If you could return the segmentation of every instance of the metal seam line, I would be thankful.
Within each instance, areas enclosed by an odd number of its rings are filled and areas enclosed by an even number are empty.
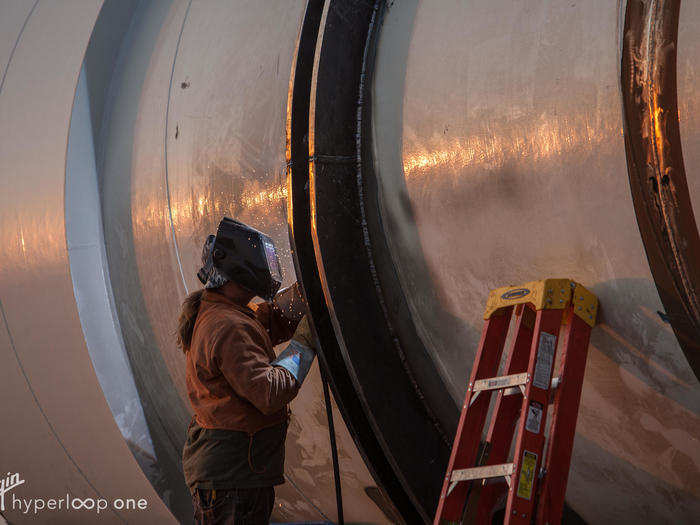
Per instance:
[[[177,262],[185,293],[189,295],[189,291],[185,279],[181,261],[177,239],[175,234],[170,195],[168,168],[168,133],[169,113],[174,71],[182,35],[189,12],[191,6],[192,0],[189,0],[182,22],[175,49],[171,70],[166,107],[164,139],[165,184],[169,219],[172,240],[174,245]]]
[[[37,407],[47,424],[52,434],[61,447],[68,458],[86,482],[100,498],[105,498],[102,494],[91,482],[67,449],[42,407],[28,377],[17,352],[14,340],[8,323],[3,304],[0,298],[0,311],[13,353],[27,385]],[[110,505],[110,509],[122,522],[126,523],[126,520]]]
[[[8,69],[13,58],[16,49],[29,19],[32,15],[35,9],[39,2],[39,0],[36,0],[26,18],[22,26],[13,46],[9,56],[8,61],[5,67],[2,78],[0,81],[0,93],[2,93]]]
[[[420,387],[390,320],[384,292],[378,275],[373,247],[368,226],[363,181],[363,131],[365,106],[372,103],[366,100],[365,93],[365,86],[367,82],[371,82],[372,71],[367,71],[367,64],[370,53],[376,53],[377,41],[372,38],[373,25],[377,24],[377,33],[383,21],[384,12],[380,10],[379,3],[375,2],[363,53],[363,57],[358,94],[356,120],[356,160],[357,164],[356,183],[360,197],[359,204],[362,214],[361,226],[363,231],[364,246],[368,257],[371,276],[375,287],[379,292],[378,299],[396,350],[404,367],[406,373],[428,417],[444,443],[449,446],[449,439],[429,404],[423,391]],[[372,70],[375,64],[371,64]]]
[[[304,499],[325,519],[332,524],[332,521],[312,502],[300,489],[289,475],[285,471],[284,476]]]

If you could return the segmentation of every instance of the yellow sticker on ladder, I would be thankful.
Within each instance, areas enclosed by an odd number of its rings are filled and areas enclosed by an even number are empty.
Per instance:
[[[530,500],[532,496],[533,484],[537,462],[537,454],[528,451],[524,451],[522,461],[517,492],[517,496],[524,499]]]

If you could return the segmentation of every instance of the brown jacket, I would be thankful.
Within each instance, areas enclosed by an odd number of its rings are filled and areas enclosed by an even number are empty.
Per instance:
[[[288,414],[287,404],[296,396],[299,386],[295,379],[287,369],[269,365],[276,358],[272,346],[289,339],[293,334],[295,323],[288,321],[276,306],[269,303],[245,306],[239,305],[216,290],[206,290],[202,296],[201,304],[194,328],[191,344],[187,354],[186,380],[190,402],[194,410],[196,422],[203,428],[233,430],[253,433],[284,421]]]

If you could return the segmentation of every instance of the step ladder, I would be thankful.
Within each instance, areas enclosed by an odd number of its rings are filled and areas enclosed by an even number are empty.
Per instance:
[[[485,322],[470,379],[435,518],[434,525],[463,522],[489,524],[497,507],[506,499],[504,524],[531,524],[534,515],[537,524],[555,524],[561,521],[590,334],[595,322],[598,306],[597,298],[580,284],[567,279],[546,279],[515,287],[498,288],[490,293],[484,316]],[[515,311],[515,327],[505,364],[505,375],[494,377],[498,371],[513,311]],[[491,394],[497,395],[485,443],[480,442],[491,399]],[[559,377],[552,379],[560,329],[563,333]],[[550,402],[549,433],[545,433]],[[514,438],[513,460],[508,460]]]

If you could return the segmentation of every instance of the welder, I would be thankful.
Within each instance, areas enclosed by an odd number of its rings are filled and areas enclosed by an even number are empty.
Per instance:
[[[192,293],[184,301],[179,320],[177,339],[186,356],[186,385],[194,415],[189,426],[183,453],[183,468],[186,481],[192,494],[196,522],[206,524],[268,524],[274,503],[274,486],[284,483],[284,448],[290,410],[287,405],[297,394],[315,357],[315,344],[307,317],[302,313],[306,310],[296,285],[278,294],[282,281],[282,274],[274,243],[268,236],[238,221],[224,217],[218,227],[216,235],[210,235],[204,244],[198,277],[205,288]],[[276,356],[273,347],[291,338],[289,344]],[[256,297],[262,298],[264,302],[250,302]]]

